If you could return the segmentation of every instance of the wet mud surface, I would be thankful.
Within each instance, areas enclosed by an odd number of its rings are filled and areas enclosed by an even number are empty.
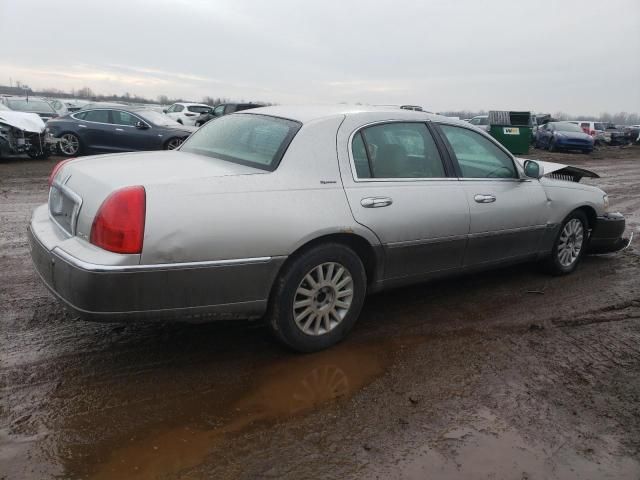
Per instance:
[[[32,209],[46,200],[46,179],[54,161],[4,160],[0,162],[0,479],[45,478],[123,479],[273,478],[532,479],[640,479],[640,249],[637,244],[620,254],[586,258],[576,274],[560,278],[547,276],[531,264],[406,288],[369,297],[361,318],[349,338],[335,349],[310,355],[291,354],[274,343],[260,322],[230,322],[200,325],[178,324],[98,324],[79,321],[66,314],[40,283],[30,263],[25,230]],[[533,151],[530,157],[591,168],[603,177],[591,181],[608,191],[613,207],[628,216],[628,231],[640,232],[640,147],[602,149],[591,156]]]

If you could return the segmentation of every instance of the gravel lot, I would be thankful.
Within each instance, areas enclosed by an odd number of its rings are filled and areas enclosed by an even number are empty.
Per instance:
[[[561,278],[545,276],[535,265],[525,265],[379,294],[369,299],[358,324],[347,341],[330,351],[301,356],[282,351],[259,323],[240,322],[199,325],[171,324],[93,324],[70,318],[48,293],[31,267],[25,229],[32,209],[47,199],[46,179],[55,161],[0,160],[0,478],[143,478],[377,478],[640,479],[640,242],[619,254],[586,258],[575,274]],[[628,217],[628,230],[640,234],[640,147],[600,149],[591,156],[534,151],[530,157],[582,166],[598,172],[603,178],[591,181],[608,191],[613,206]]]

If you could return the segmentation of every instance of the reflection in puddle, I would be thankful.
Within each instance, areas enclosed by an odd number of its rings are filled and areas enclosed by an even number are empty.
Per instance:
[[[342,397],[349,397],[383,373],[393,351],[401,347],[400,342],[390,342],[384,345],[363,345],[343,344],[330,350],[310,355],[294,355],[257,369],[253,375],[254,379],[238,399],[213,412],[202,412],[203,415],[212,414],[221,425],[211,430],[196,426],[180,426],[165,429],[161,427],[141,438],[133,438],[110,448],[95,446],[112,452],[106,461],[100,463],[92,478],[99,479],[126,478],[146,479],[179,472],[184,469],[198,465],[226,436],[236,434],[255,424],[265,424],[306,412]],[[186,400],[179,410],[207,409],[200,399]]]

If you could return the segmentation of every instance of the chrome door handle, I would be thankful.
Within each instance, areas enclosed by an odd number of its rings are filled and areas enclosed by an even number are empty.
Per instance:
[[[361,205],[366,208],[377,208],[389,206],[393,203],[392,199],[388,197],[366,197],[361,200]]]
[[[115,131],[119,131],[120,132],[125,131],[121,128],[116,128]]]
[[[85,128],[87,128],[87,126],[82,124],[79,124],[78,127]]]
[[[496,201],[496,197],[494,195],[484,194],[476,194],[474,197],[475,202],[480,203],[491,203]]]

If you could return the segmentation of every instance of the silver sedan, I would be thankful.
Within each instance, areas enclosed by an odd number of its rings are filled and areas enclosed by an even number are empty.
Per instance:
[[[29,228],[34,265],[48,288],[75,313],[87,319],[115,321],[176,318],[198,321],[225,318],[265,318],[277,337],[289,347],[304,352],[327,348],[344,338],[357,320],[367,293],[463,272],[530,260],[542,260],[552,274],[572,273],[585,253],[614,251],[623,247],[624,217],[608,211],[608,198],[600,188],[579,183],[583,176],[598,177],[593,172],[563,165],[515,158],[485,132],[469,124],[426,113],[396,109],[329,107],[265,107],[225,116],[207,123],[175,151],[107,155],[68,160],[55,166],[50,178],[49,202],[35,209]]]

